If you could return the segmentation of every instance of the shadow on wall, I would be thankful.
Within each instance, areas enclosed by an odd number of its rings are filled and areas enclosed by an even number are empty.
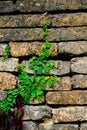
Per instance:
[[[12,0],[12,4],[13,2],[15,4],[17,0]]]
[[[0,111],[0,130],[10,130],[10,126],[9,128],[10,125],[10,121],[9,123],[8,117],[1,108]]]

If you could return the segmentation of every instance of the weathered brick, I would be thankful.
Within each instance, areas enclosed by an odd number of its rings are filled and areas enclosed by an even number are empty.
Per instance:
[[[13,75],[9,73],[4,72],[0,72],[0,90],[11,89],[15,88],[16,87],[16,83],[17,81],[16,76]]]
[[[47,84],[46,89],[47,90],[71,90],[71,81],[70,77],[66,76],[67,77],[60,77],[58,78],[58,82],[53,84],[52,88],[51,86],[50,88]]]
[[[54,123],[63,122],[68,122],[83,121],[87,121],[87,107],[85,106],[80,106],[82,107],[78,106],[73,106],[75,107],[69,107],[63,108],[53,109],[52,111]]]
[[[51,108],[47,106],[31,106],[25,105],[24,108],[24,115],[23,120],[39,120],[46,117],[50,117],[51,115]]]
[[[11,42],[10,44],[10,48],[11,54],[13,57],[25,56],[30,55],[39,55],[40,53],[40,47],[45,43],[41,42],[32,42],[28,43],[28,42],[19,43],[15,42]],[[58,54],[57,49],[57,44],[55,43],[51,43],[52,52],[52,56],[56,56]]]
[[[84,56],[87,52],[87,41],[80,41],[76,42],[62,42],[58,43],[58,48],[59,52],[57,53],[71,56],[76,55],[80,55],[84,54]]]
[[[53,120],[51,118],[50,120],[46,120],[42,123],[39,124],[39,130],[53,130]]]
[[[66,91],[52,92],[48,92],[46,96],[46,100],[48,104],[60,104],[64,105],[69,104],[73,105],[74,104],[78,104],[82,105],[83,104],[87,104],[87,91],[82,91],[80,90],[76,91],[78,90],[74,91]]]
[[[51,21],[52,21],[52,26],[58,27],[62,27],[65,26],[63,27],[68,26],[73,26],[71,27],[76,26],[78,26],[87,25],[87,17],[86,13],[75,13],[67,14],[69,13],[65,13],[61,14],[55,15],[50,15],[48,19]]]
[[[34,14],[30,15],[32,14],[24,15],[5,15],[0,16],[0,27],[40,27],[44,25],[44,24],[47,20],[51,22],[51,26],[53,27],[57,27],[70,26],[78,26],[87,25],[87,17],[86,13],[79,13],[65,14],[67,13],[59,14],[54,14],[50,15],[45,13],[41,14],[43,15],[39,14]]]
[[[36,1],[36,0],[35,1],[29,0],[24,1],[24,0],[23,1],[17,0],[16,3],[17,4],[12,4],[12,1],[0,1],[0,12],[8,12],[17,11],[17,10],[21,12],[42,12],[47,11],[51,11],[55,10],[53,11],[62,10],[72,10],[76,9],[74,10],[81,9],[87,9],[87,1],[85,0],[77,0],[79,1],[73,0],[68,0],[68,3],[67,0],[64,0],[60,1],[62,0],[55,1],[53,0],[49,1],[51,0],[46,0],[44,1],[40,0]]]
[[[81,123],[80,128],[80,130],[87,130],[87,123]]]
[[[39,104],[39,105],[45,102],[44,97],[44,95],[41,95],[41,100],[39,102],[38,99],[31,97],[30,100],[30,104],[36,104],[34,105]]]
[[[9,59],[1,60],[0,63],[0,71],[4,71],[13,72],[17,72],[18,70],[18,59],[16,58],[7,58]]]
[[[0,90],[0,101],[5,98],[7,97],[7,92],[2,90]]]
[[[79,73],[83,74],[87,74],[87,64],[86,60],[87,62],[87,57],[76,57],[78,58],[73,58],[71,61],[71,72]]]
[[[36,29],[38,28],[34,29],[30,29],[26,28],[27,29],[0,29],[0,41],[9,41],[7,40],[12,39],[13,41],[17,41],[16,40],[18,41],[23,40],[21,41],[32,40],[42,40],[43,36],[43,32],[42,29]]]
[[[49,73],[51,76],[52,74],[59,75],[69,74],[70,72],[70,62],[66,61],[54,61],[55,65],[55,68],[54,66],[53,71],[52,69]],[[31,73],[31,74],[35,72],[33,70],[29,70],[29,66],[28,68],[29,65],[28,60],[27,62],[26,60],[21,63],[26,66],[25,70],[29,73]],[[44,72],[43,71],[43,73],[44,73]]]
[[[75,40],[84,40],[82,39],[86,40],[87,38],[87,33],[86,32],[87,28],[85,27],[72,27],[74,28],[68,27],[70,28],[61,28],[49,29],[48,32],[49,33],[48,38],[50,41],[62,41]]]
[[[31,121],[24,121],[23,124],[23,130],[30,130],[28,129],[33,130],[38,130],[37,124],[35,122]]]
[[[78,130],[79,128],[80,127],[76,124],[54,124],[53,129],[51,130]]]
[[[87,75],[74,75],[71,80],[72,80],[72,84],[73,88],[87,88]]]
[[[4,55],[5,50],[4,52],[4,50],[7,45],[5,44],[0,44],[0,56]]]
[[[43,30],[40,28],[36,28],[30,29],[32,28],[21,29],[15,28],[17,29],[0,29],[0,41],[8,41],[9,39],[13,39],[13,41],[21,41],[19,40],[23,41],[30,40],[30,41],[41,40],[43,39]],[[72,27],[74,28],[68,27],[70,28],[60,28],[52,29],[48,29],[48,40],[51,41],[61,41],[76,40],[87,40],[87,27]]]

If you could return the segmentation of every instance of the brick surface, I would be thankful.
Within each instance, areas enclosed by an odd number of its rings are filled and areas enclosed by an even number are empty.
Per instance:
[[[0,44],[0,56],[3,56],[5,51],[4,51],[6,46],[8,45],[4,44]]]
[[[43,30],[40,28],[36,28],[30,29],[32,28],[21,29],[15,28],[17,29],[0,29],[0,41],[8,41],[9,39],[13,39],[13,41],[21,41],[19,40],[23,41],[30,40],[28,41],[42,40],[43,38]],[[49,33],[48,40],[50,41],[54,41],[52,42],[58,41],[79,40],[87,40],[87,27],[76,27],[72,28],[71,27],[67,28],[60,28],[52,29],[48,29],[48,35]]]
[[[78,130],[79,128],[80,127],[76,124],[54,124],[53,129],[51,130]]]
[[[3,101],[1,100],[7,97],[7,92],[2,90],[0,90],[0,101]]]
[[[50,120],[46,120],[42,123],[39,124],[39,130],[53,130],[53,120],[51,118]]]
[[[77,58],[73,58],[71,61],[71,72],[73,72],[83,74],[87,74],[87,64],[86,60],[87,62],[87,57],[75,57]]]
[[[71,56],[77,56],[75,55],[79,56],[77,55],[83,55],[87,54],[87,41],[79,41],[77,42],[61,42],[58,44],[58,48],[59,52],[57,53]]]
[[[4,71],[13,72],[17,72],[18,70],[18,59],[16,58],[7,58],[9,59],[1,60],[0,63],[0,71]]]
[[[58,82],[53,84],[52,88],[51,86],[50,88],[47,84],[46,89],[47,90],[71,90],[71,81],[70,77],[66,76],[67,77],[58,77]]]
[[[54,74],[55,75],[60,75],[58,76],[68,74],[70,73],[70,62],[66,61],[62,61],[58,60],[60,61],[54,61],[55,65],[53,69],[53,71],[52,69],[49,73],[50,75]],[[26,66],[25,70],[29,73],[33,74],[35,72],[33,70],[29,70],[28,65],[29,67],[29,65],[28,61],[25,60],[21,63]],[[44,71],[43,73],[45,73]]]
[[[47,106],[31,106],[25,105],[24,108],[24,115],[23,120],[39,120],[44,118],[52,116],[51,115],[51,108]]]
[[[83,121],[87,121],[87,107],[85,106],[80,106],[82,107],[78,106],[74,106],[76,107],[69,107],[63,108],[53,109],[52,111],[54,123],[64,122],[68,122]]]
[[[77,90],[79,91],[75,90],[77,91],[66,91],[52,92],[48,92],[46,96],[46,100],[48,104],[57,104],[55,105],[60,104],[64,105],[69,104],[73,105],[74,103],[74,105],[81,104],[79,105],[86,104],[87,104],[87,91],[85,90],[86,91]]]
[[[80,126],[80,130],[87,130],[87,123],[82,123]]]
[[[11,89],[15,88],[16,87],[16,83],[17,81],[16,76],[13,75],[9,73],[4,72],[0,72],[0,90]]]
[[[3,28],[8,27],[40,27],[44,25],[47,20],[51,22],[51,26],[54,27],[73,26],[71,27],[76,26],[78,26],[87,25],[87,17],[86,13],[75,13],[67,14],[69,13],[56,14],[48,15],[50,14],[43,13],[42,15],[40,14],[34,14],[30,15],[32,14],[24,15],[7,15],[9,16],[5,15],[3,16],[2,14],[0,17],[0,27],[5,27]]]
[[[55,10],[53,11],[62,10],[72,10],[83,9],[87,9],[87,1],[85,0],[78,0],[80,1],[72,0],[68,0],[68,3],[67,0],[61,0],[63,1],[59,0],[58,1],[50,0],[52,1],[48,0],[44,1],[40,0],[36,1],[36,0],[35,1],[29,0],[23,1],[17,0],[16,4],[12,4],[12,1],[0,1],[0,12],[11,12],[17,10],[21,12],[42,12],[47,11],[51,11]]]
[[[72,84],[73,88],[87,88],[87,75],[74,75],[71,80],[72,80]]]
[[[37,124],[35,122],[31,121],[24,121],[23,124],[23,130],[30,130],[28,129],[33,130],[38,130]]]
[[[12,55],[14,57],[26,56],[31,55],[39,55],[40,53],[40,47],[45,44],[42,42],[25,42],[19,43],[15,42],[11,42],[10,45],[11,56]],[[51,55],[53,56],[57,56],[58,54],[57,48],[57,44],[55,43],[51,43],[52,53]]]

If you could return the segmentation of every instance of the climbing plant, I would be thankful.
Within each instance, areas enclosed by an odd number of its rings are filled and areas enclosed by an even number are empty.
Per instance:
[[[10,108],[14,106],[15,102],[15,100],[18,94],[20,93],[23,98],[24,98],[24,102],[25,104],[29,104],[31,98],[36,99],[39,101],[41,101],[44,93],[45,87],[48,85],[50,88],[53,84],[53,83],[58,81],[58,77],[54,75],[50,76],[44,75],[45,72],[45,74],[49,74],[49,73],[53,68],[55,64],[54,65],[54,61],[50,60],[48,60],[49,56],[50,56],[52,51],[52,47],[47,38],[48,34],[48,30],[46,29],[50,26],[50,22],[46,21],[45,25],[43,27],[44,36],[43,37],[44,44],[40,47],[40,55],[38,56],[34,56],[29,59],[28,64],[28,68],[33,71],[33,75],[30,75],[26,70],[26,66],[22,65],[24,64],[19,64],[19,70],[18,68],[19,72],[18,79],[19,80],[18,87],[14,88],[16,89],[8,90],[7,93],[8,97],[4,99],[0,102],[0,107],[7,113],[10,109]]]
[[[11,42],[9,42],[6,47],[5,47],[3,56],[1,58],[0,56],[0,60],[4,60],[8,58],[9,58],[10,54],[10,47],[9,43]]]

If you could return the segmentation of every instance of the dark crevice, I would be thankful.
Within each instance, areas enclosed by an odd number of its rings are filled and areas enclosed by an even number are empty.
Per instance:
[[[79,39],[75,40],[76,39],[72,40],[55,40],[51,41],[49,40],[50,43],[54,43],[67,42],[65,43],[70,42],[76,42],[87,41],[87,39]],[[32,42],[30,43],[35,42],[44,42],[43,39],[42,37],[42,40],[37,39],[33,40],[21,40],[23,39],[19,40],[16,40],[15,38],[15,41],[13,37],[13,42],[22,42],[20,43],[25,42]],[[9,42],[9,38],[6,42],[6,40],[4,41],[0,41],[0,43],[5,43]]]
[[[60,53],[57,55],[59,56],[54,59],[66,61],[70,61],[74,58],[78,58],[76,57],[80,58],[85,57],[87,56],[87,53],[83,54],[79,54],[75,55],[67,53],[66,54],[62,53]]]
[[[54,109],[58,108],[56,109],[61,108],[76,107],[87,107],[87,104],[49,104],[47,103],[48,106],[52,108],[56,108]]]
[[[12,27],[8,26],[10,27],[0,27],[0,29],[27,29],[25,28],[30,29],[37,29],[41,28],[41,30],[43,26],[38,25],[34,26],[26,26]],[[83,25],[75,26],[63,26],[57,27],[59,26],[52,26],[52,25],[47,29],[60,29],[65,28],[63,29],[70,28],[76,28],[83,27],[87,27],[87,25]],[[83,40],[83,39],[82,38],[82,40]]]
[[[80,90],[78,91],[83,90],[83,93],[86,89],[87,92],[87,88],[86,87],[84,88],[79,88],[81,87],[76,88],[72,87],[72,91]]]
[[[37,11],[39,10],[35,11],[33,11],[29,12],[31,11],[27,12],[29,11],[24,11],[24,12],[20,10],[16,10],[16,7],[15,10],[10,12],[4,12],[0,13],[0,15],[11,15],[24,14],[42,14],[47,12],[49,14],[56,14],[69,13],[87,13],[87,9],[79,9],[69,10],[71,9],[61,10],[63,9],[59,10],[55,9],[54,11],[44,10],[46,11],[42,10],[44,11]]]
[[[80,128],[80,124],[83,123],[87,123],[87,121],[83,120],[84,121],[72,121],[64,122],[60,122],[53,125],[62,124],[60,125],[65,124],[71,124],[78,125]],[[79,128],[78,130],[80,130]]]
[[[57,10],[57,9],[53,11],[47,11],[48,14],[56,14],[69,13],[83,13],[81,12],[86,13],[87,11],[87,9],[76,9],[72,10],[68,9],[64,10],[60,9],[62,10]],[[45,12],[44,11],[44,13],[45,13]]]
[[[36,26],[18,26],[18,27],[11,27],[9,26],[9,27],[7,27],[5,26],[5,27],[0,27],[0,29],[26,29],[27,28],[27,29],[39,29],[40,28],[42,29],[43,26],[37,25]],[[79,28],[79,27],[87,27],[87,25],[77,25],[77,26],[60,26],[59,28],[58,26],[54,26],[52,25],[50,26],[48,29],[50,28],[50,29],[62,29],[62,28],[65,28],[66,29],[66,28]],[[50,27],[51,27],[51,28]]]

